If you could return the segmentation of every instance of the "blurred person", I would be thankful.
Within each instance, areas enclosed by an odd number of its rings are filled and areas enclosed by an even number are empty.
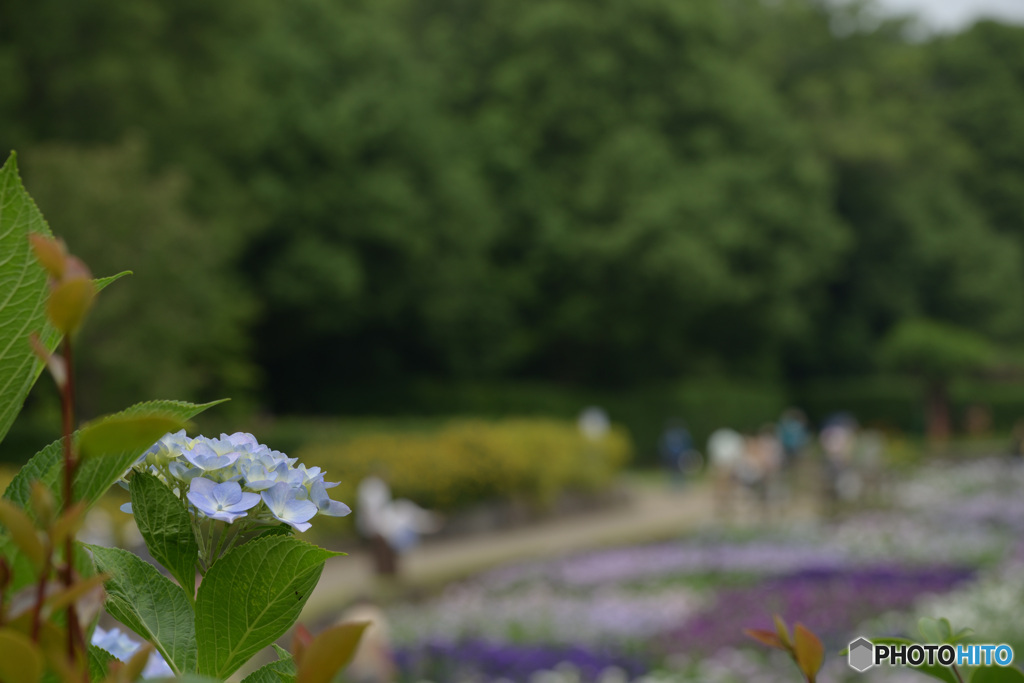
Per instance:
[[[861,493],[862,481],[854,466],[854,450],[856,445],[858,424],[851,414],[844,412],[834,414],[827,419],[819,436],[819,440],[824,457],[825,494],[828,504],[833,507],[840,501],[848,501],[856,499]]]
[[[671,482],[675,488],[679,488],[684,484],[687,473],[695,470],[699,463],[699,457],[694,449],[692,437],[684,422],[676,417],[667,421],[659,441],[659,453],[662,463],[668,470]]]
[[[611,425],[609,416],[605,410],[598,406],[591,406],[584,409],[580,414],[577,420],[577,425],[580,432],[584,437],[591,441],[600,441],[610,430]]]
[[[857,438],[855,464],[863,483],[864,494],[876,497],[882,493],[882,486],[885,482],[884,473],[884,465],[886,445],[886,438],[884,433],[876,429],[867,429],[862,431]]]
[[[714,478],[715,501],[719,514],[727,517],[731,516],[737,469],[745,457],[746,446],[743,436],[738,432],[729,428],[720,428],[712,433],[708,439],[707,448],[708,462]]]
[[[357,530],[369,542],[377,575],[394,576],[398,574],[399,556],[414,547],[419,541],[421,535],[438,531],[441,526],[441,518],[436,513],[426,510],[407,499],[392,500],[390,488],[384,480],[372,474],[360,481],[357,491]]]
[[[790,407],[784,411],[778,423],[776,433],[782,449],[783,467],[787,469],[791,468],[799,458],[802,452],[810,440],[806,415],[798,408]]]
[[[762,426],[758,433],[746,440],[744,455],[737,470],[738,479],[751,491],[765,513],[770,512],[777,493],[777,480],[782,464],[782,447],[776,435],[776,427],[773,423]]]

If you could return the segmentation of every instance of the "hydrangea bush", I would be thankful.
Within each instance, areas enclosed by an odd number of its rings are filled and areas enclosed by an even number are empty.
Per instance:
[[[186,422],[211,406],[164,400],[140,404],[76,428],[74,412],[74,338],[100,290],[121,276],[99,280],[55,238],[21,184],[13,154],[0,171],[0,440],[5,435],[34,383],[45,367],[61,393],[63,436],[31,458],[3,493],[0,511],[0,682],[17,683],[106,681],[124,683],[138,679],[172,677],[187,681],[224,680],[291,629],[333,553],[297,538],[317,515],[348,515],[348,506],[330,498],[324,473],[259,443],[252,434],[187,437]],[[331,628],[315,637],[299,625],[289,652],[276,647],[278,658],[245,678],[246,683],[325,683],[351,658],[365,624],[348,623]],[[125,550],[81,543],[75,538],[87,512],[111,486],[119,482],[128,487],[132,501],[123,509],[132,514],[152,558],[167,572]],[[118,628],[106,630],[96,625],[103,611],[139,637],[139,641]]]

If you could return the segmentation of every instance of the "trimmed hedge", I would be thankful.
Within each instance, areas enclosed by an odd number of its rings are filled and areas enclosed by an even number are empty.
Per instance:
[[[435,417],[468,416],[484,418],[541,417],[574,420],[586,406],[599,406],[605,409],[615,423],[623,425],[632,437],[636,454],[635,465],[659,466],[657,442],[668,418],[680,418],[686,422],[698,447],[702,448],[709,434],[720,427],[729,426],[746,431],[755,430],[763,423],[777,419],[787,404],[787,394],[779,384],[769,382],[720,378],[702,378],[618,391],[584,389],[539,382],[444,383],[436,382],[418,382],[398,387],[374,387],[336,406],[337,414],[353,416],[408,416]]]
[[[311,444],[291,455],[327,470],[329,480],[343,482],[332,494],[337,500],[356,501],[355,489],[361,479],[374,473],[388,481],[395,497],[407,497],[424,506],[447,512],[484,500],[513,498],[541,507],[550,505],[562,491],[597,491],[610,484],[632,455],[630,440],[624,430],[615,427],[601,442],[590,442],[579,433],[575,423],[548,419],[510,419],[494,421],[476,420],[455,420],[429,433],[383,433],[358,435],[344,442]]]

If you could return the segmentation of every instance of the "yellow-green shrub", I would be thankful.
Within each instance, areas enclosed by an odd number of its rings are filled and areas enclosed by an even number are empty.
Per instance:
[[[441,510],[451,510],[475,502],[492,499],[516,499],[539,506],[549,505],[563,490],[594,491],[606,487],[631,456],[630,440],[623,429],[614,428],[600,441],[590,441],[581,435],[574,422],[547,419],[509,419],[497,421],[473,420],[455,420],[432,433],[363,434],[343,443],[310,445],[293,454],[308,465],[319,465],[327,471],[329,480],[343,482],[331,497],[351,503],[355,501],[355,488],[363,477],[376,473],[389,483],[395,497],[407,497],[422,505]]]

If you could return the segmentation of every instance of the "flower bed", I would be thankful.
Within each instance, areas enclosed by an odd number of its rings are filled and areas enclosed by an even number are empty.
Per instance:
[[[772,613],[781,613],[790,624],[799,620],[821,636],[831,654],[820,680],[848,680],[852,672],[836,654],[854,636],[911,634],[918,616],[948,616],[957,625],[985,629],[999,622],[991,638],[1014,639],[1015,608],[1024,598],[1024,570],[1018,559],[1018,534],[1024,526],[1024,512],[1014,500],[1024,470],[996,460],[924,470],[911,481],[895,486],[892,509],[859,514],[835,523],[821,523],[744,538],[731,534],[705,535],[672,542],[617,548],[501,567],[455,585],[426,602],[392,607],[389,615],[408,680],[458,681],[513,681],[672,682],[794,681],[792,663],[765,652],[743,635],[743,628],[769,628]],[[592,655],[594,664],[586,667],[568,655],[553,661],[574,646]],[[882,681],[917,680],[914,671],[889,671]],[[435,669],[420,666],[427,653]],[[855,674],[860,683],[872,680],[871,675]]]

